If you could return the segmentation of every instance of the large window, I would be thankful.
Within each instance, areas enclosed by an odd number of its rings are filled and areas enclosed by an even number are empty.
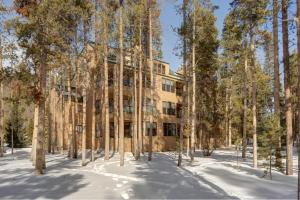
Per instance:
[[[145,136],[149,136],[150,134],[151,123],[150,122],[146,122],[145,124],[146,128],[146,131]],[[152,124],[152,136],[156,136],[157,134],[157,124],[158,123],[154,122]]]
[[[144,110],[146,113],[150,113],[155,112],[156,108],[156,102],[157,101],[153,100],[153,105],[151,105],[151,99],[149,98],[144,98],[143,100]]]
[[[163,78],[162,81],[162,90],[165,91],[174,93],[175,91],[175,86],[174,81],[166,79]]]
[[[124,102],[123,106],[124,112],[129,113],[133,113],[133,100],[132,98],[128,96],[124,96],[123,102]]]
[[[151,84],[150,76],[148,75],[143,74],[142,80],[143,78],[142,82],[143,80],[143,87],[146,88],[150,88]]]
[[[164,65],[160,63],[154,63],[154,72],[160,74],[165,74],[165,65]]]
[[[163,126],[164,136],[176,136],[176,123],[163,123]]]
[[[175,115],[176,111],[176,107],[175,103],[169,102],[164,102],[163,100],[162,104],[163,102],[163,114],[170,115]]]
[[[125,122],[124,125],[124,137],[132,137],[132,123],[130,122]]]

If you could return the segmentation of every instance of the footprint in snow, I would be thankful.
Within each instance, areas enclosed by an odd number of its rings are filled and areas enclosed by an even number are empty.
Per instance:
[[[112,180],[116,181],[120,180],[117,178],[112,178]]]
[[[118,188],[122,187],[122,184],[118,184],[116,185]]]

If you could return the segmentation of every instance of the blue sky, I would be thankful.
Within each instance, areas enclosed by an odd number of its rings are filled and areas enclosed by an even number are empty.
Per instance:
[[[177,15],[176,9],[176,5],[180,5],[182,2],[182,0],[159,0],[161,8],[161,13],[162,37],[162,42],[163,60],[169,63],[172,69],[175,70],[180,66],[182,62],[181,58],[175,55],[175,51],[174,49],[178,43],[179,39],[173,31],[173,27],[179,27],[181,20],[181,16]],[[215,15],[217,16],[217,20],[216,24],[220,34],[223,26],[223,21],[229,8],[229,4],[232,0],[213,0],[211,1],[220,8],[215,11]]]

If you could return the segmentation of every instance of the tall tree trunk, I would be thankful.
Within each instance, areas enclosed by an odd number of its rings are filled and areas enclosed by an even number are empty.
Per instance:
[[[47,104],[48,104],[47,109],[48,107],[47,111],[48,115],[48,153],[51,153],[52,143],[52,137],[53,137],[52,133],[53,129],[52,124],[53,124],[52,117],[52,108],[51,110],[53,102],[52,95],[52,83],[51,78],[52,80],[52,74],[50,70],[49,75],[49,83],[50,81],[49,85],[50,89],[49,90],[49,94]]]
[[[273,0],[273,39],[274,67],[274,98],[275,110],[275,114],[277,118],[277,127],[280,128],[280,84],[279,65],[279,56],[278,37],[278,11],[279,7],[278,4],[278,0]],[[278,143],[276,147],[276,166],[280,168],[282,167],[281,152],[281,135],[278,139]]]
[[[225,145],[227,148],[228,142],[228,128],[229,130],[228,126],[229,128],[228,121],[229,121],[228,116],[229,108],[228,95],[229,97],[228,92],[228,86],[226,82],[225,97]]]
[[[43,169],[46,167],[45,164],[44,141],[45,125],[45,103],[46,75],[46,57],[44,53],[42,51],[41,56],[40,63],[38,71],[39,75],[39,88],[40,96],[37,102],[38,110],[38,129],[37,133],[36,152],[35,168],[37,174],[43,174]]]
[[[151,161],[152,159],[152,149],[153,143],[152,139],[153,133],[153,107],[154,109],[153,93],[154,87],[153,64],[152,39],[153,32],[152,27],[152,7],[151,9],[152,4],[151,0],[149,0],[148,5],[148,29],[149,33],[148,37],[149,41],[148,40],[149,56],[149,61],[150,79],[150,106],[151,104],[150,122],[149,140],[148,151],[148,161]]]
[[[60,138],[59,142],[60,142],[59,146],[60,150],[60,153],[63,154],[64,150],[64,140],[65,124],[65,101],[64,97],[65,91],[65,81],[64,83],[65,75],[65,67],[64,67],[61,80],[61,86],[60,90],[61,100],[61,119],[60,130],[60,134],[59,138]]]
[[[245,59],[244,70],[243,75],[244,73],[243,91],[243,132],[242,147],[243,145],[242,152],[242,158],[244,159],[246,158],[247,142],[247,76],[248,62],[248,58],[246,54]]]
[[[300,0],[297,0],[297,47],[298,55],[297,59],[298,71],[298,108],[298,112],[300,111],[300,53],[299,55],[300,51]],[[297,194],[298,200],[300,199],[300,162],[300,125],[300,117],[298,113],[298,134],[297,133],[298,138],[297,142],[298,148],[298,188],[297,186],[298,192]]]
[[[138,71],[139,87],[139,91],[138,108],[139,108],[138,113],[138,159],[140,158],[140,154],[142,151],[143,136],[142,132],[143,128],[142,117],[142,113],[143,109],[142,104],[143,93],[142,86],[143,88],[142,79],[142,58],[142,19],[139,20],[141,20],[139,24],[139,67]]]
[[[105,116],[105,158],[103,159],[108,160],[109,160],[109,145],[110,141],[109,124],[109,103],[108,84],[108,62],[107,58],[108,52],[108,48],[107,44],[108,42],[107,25],[105,25],[104,35],[105,39],[104,56],[104,98]]]
[[[96,95],[94,91],[95,90],[94,83],[94,76],[95,78],[94,68],[91,75],[91,83],[90,88],[89,95],[92,95],[92,129],[91,150],[91,160],[92,162],[95,161],[95,157],[96,141],[96,110],[95,106],[96,102]]]
[[[196,123],[196,74],[195,55],[195,38],[196,20],[195,11],[196,13],[195,5],[195,1],[193,0],[193,34],[192,53],[192,111],[191,116],[192,114],[191,132],[191,150],[190,154],[191,158],[191,161],[194,161],[195,143],[195,139]]]
[[[134,61],[133,68],[134,78],[133,83],[134,81],[133,85],[134,91],[133,90],[134,96],[134,113],[133,122],[134,134],[133,132],[134,140],[134,155],[136,160],[138,160],[138,132],[137,127],[138,115],[137,94],[137,77],[136,73],[137,63],[136,49],[134,49],[134,54],[133,63]]]
[[[300,199],[300,176],[299,171],[300,173],[300,118],[299,114],[300,110],[300,0],[297,0],[297,50],[298,54],[297,58],[298,72],[298,135],[297,133],[298,139],[297,143],[298,147],[298,188],[298,200]]]
[[[0,98],[1,98],[0,101],[1,110],[0,111],[0,143],[0,157],[3,157],[4,149],[4,99],[3,101],[4,95],[3,87],[3,83],[1,80],[0,85],[0,93],[1,91]],[[2,71],[3,67],[2,48],[2,38],[0,34],[0,68]]]
[[[255,51],[255,42],[254,37],[252,31],[250,34],[250,40],[251,58],[251,62],[252,88],[252,110],[253,136],[253,167],[256,168],[257,168],[257,114],[256,109],[257,105],[257,85],[256,70]]]
[[[293,173],[293,141],[292,120],[292,111],[291,98],[290,77],[289,56],[289,46],[288,41],[289,43],[288,24],[288,5],[289,1],[287,0],[282,0],[282,26],[283,48],[283,55],[284,71],[284,75],[285,97],[285,106],[286,112],[285,110],[286,120],[286,140],[287,148],[286,169],[286,174],[288,175],[292,175]]]
[[[119,94],[118,85],[118,66],[116,63],[114,66],[114,76],[113,74],[114,80],[114,95],[113,100],[114,98],[114,151],[117,152],[119,147],[118,148],[119,140],[119,123],[118,119],[119,111],[119,101],[118,92]]]
[[[187,89],[188,91],[187,82],[187,72],[186,59],[187,49],[186,51],[187,46],[186,41],[186,36],[184,36],[183,41],[183,61],[184,85],[183,104],[183,115],[181,119],[180,133],[179,140],[179,150],[178,161],[177,166],[181,166],[182,160],[183,142],[183,136],[185,121],[184,117],[185,118],[184,114],[188,107],[187,108],[186,101],[186,94],[188,94]],[[184,0],[183,3],[183,22],[184,30],[186,27],[186,20],[187,10],[188,0]]]
[[[33,166],[35,166],[36,162],[36,147],[37,139],[38,123],[38,116],[39,112],[38,109],[38,105],[35,105],[34,110],[34,124],[32,140],[32,145],[31,158]]]
[[[69,118],[68,123],[69,130],[68,131],[68,156],[69,158],[73,158],[74,147],[73,142],[74,138],[73,129],[73,111],[72,94],[72,84],[71,86],[72,72],[71,65],[69,65],[68,68],[68,114]]]
[[[232,145],[232,122],[231,117],[232,101],[231,90],[230,88],[229,97],[229,114],[228,118],[229,116],[228,121],[228,146],[231,147]],[[232,87],[231,85],[232,81],[232,77],[230,80],[230,87]]]
[[[124,164],[124,123],[123,100],[123,69],[124,65],[123,48],[123,9],[122,4],[120,8],[119,19],[119,41],[120,59],[119,80],[119,135],[120,139],[119,143],[120,159],[120,166],[123,166]]]
[[[82,161],[81,165],[84,166],[86,162],[86,104],[87,100],[86,102],[87,97],[86,92],[86,90],[83,86],[82,91],[82,96],[83,100],[82,105],[82,145],[81,143],[82,151]]]

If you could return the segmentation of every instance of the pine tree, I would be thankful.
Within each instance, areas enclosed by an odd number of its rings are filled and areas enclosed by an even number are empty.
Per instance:
[[[278,4],[278,0],[273,0],[273,38],[274,58],[274,104],[275,112],[278,117],[277,120],[278,118],[277,126],[280,127],[280,86],[279,67],[279,60],[278,33],[278,11],[279,7]],[[278,138],[278,142],[276,150],[276,166],[280,168],[282,164],[281,159],[281,138]]]
[[[283,50],[283,55],[284,71],[284,75],[285,97],[285,103],[286,131],[286,141],[287,145],[286,172],[287,175],[292,175],[293,173],[293,140],[292,123],[291,96],[290,81],[290,77],[289,56],[289,47],[288,20],[288,5],[289,1],[287,0],[282,0],[282,28]]]

